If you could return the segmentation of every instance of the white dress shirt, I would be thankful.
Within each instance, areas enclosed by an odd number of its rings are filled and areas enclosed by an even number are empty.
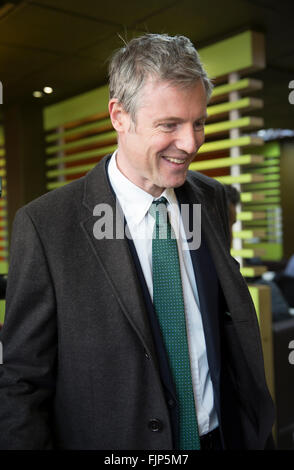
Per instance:
[[[160,197],[164,196],[169,203],[167,207],[172,227],[177,235],[177,239],[185,309],[188,342],[193,386],[199,431],[199,435],[204,435],[219,425],[214,405],[213,390],[207,359],[206,347],[196,282],[189,250],[185,246],[186,241],[182,221],[179,215],[177,199],[173,189],[165,189]],[[152,264],[152,237],[155,220],[148,212],[154,197],[133,183],[122,174],[116,165],[116,151],[112,156],[108,168],[109,179],[126,219],[127,225],[133,240],[151,298],[153,299]]]

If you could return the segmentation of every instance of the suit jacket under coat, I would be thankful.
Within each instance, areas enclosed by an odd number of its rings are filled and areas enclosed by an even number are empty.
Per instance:
[[[123,239],[97,240],[93,234],[94,217],[93,210],[97,204],[105,203],[115,208],[115,199],[108,183],[105,166],[109,157],[105,157],[97,166],[84,177],[62,188],[48,193],[20,209],[15,217],[7,291],[5,323],[1,333],[4,363],[0,367],[0,449],[41,449],[54,447],[68,449],[173,449],[173,440],[169,412],[160,377],[156,352],[141,287],[127,241]],[[219,183],[200,174],[189,172],[185,184],[177,190],[178,200],[184,195],[190,202],[202,204],[202,227],[218,276],[225,301],[223,316],[219,322],[221,334],[220,349],[222,364],[216,388],[221,409],[221,424],[228,448],[235,446],[230,441],[235,428],[230,422],[234,402],[238,408],[238,414],[244,437],[241,448],[263,449],[270,434],[273,422],[273,405],[266,386],[258,324],[250,295],[236,262],[229,253],[229,238],[223,189]],[[159,432],[154,432],[153,419],[162,424]],[[207,342],[209,332],[205,331]]]

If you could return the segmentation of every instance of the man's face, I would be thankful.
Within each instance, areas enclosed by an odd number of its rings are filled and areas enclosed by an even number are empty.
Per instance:
[[[135,125],[132,121],[130,115],[121,108],[119,112],[112,121],[119,134],[119,143],[117,157],[117,163],[120,170],[129,180],[157,198],[165,188],[172,188],[181,186],[185,181],[188,167],[204,140],[204,126],[207,102],[205,89],[201,80],[191,87],[187,88],[176,87],[166,82],[156,82],[149,80],[142,90],[138,98],[138,104]],[[114,107],[110,107],[110,114],[112,118],[112,109],[118,109],[120,105],[116,103]]]

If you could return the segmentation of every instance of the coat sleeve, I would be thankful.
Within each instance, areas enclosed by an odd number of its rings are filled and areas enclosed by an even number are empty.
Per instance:
[[[55,384],[56,355],[57,345],[56,320],[56,305],[53,285],[43,247],[35,227],[25,208],[21,208],[15,216],[10,252],[11,253],[6,296],[6,309],[4,325],[0,334],[3,352],[3,362],[0,366],[0,449],[47,449],[52,447],[52,440],[50,422],[52,415],[52,406]]]

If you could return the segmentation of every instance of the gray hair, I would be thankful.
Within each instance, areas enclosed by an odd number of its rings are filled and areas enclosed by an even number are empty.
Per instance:
[[[190,40],[183,36],[176,36],[172,37],[165,34],[147,34],[133,39],[124,47],[115,52],[110,62],[109,69],[109,91],[110,99],[115,98],[131,116],[134,123],[135,121],[137,106],[137,99],[140,91],[144,86],[149,77],[162,81],[166,81],[176,86],[185,87],[189,87],[193,85],[201,78],[205,87],[208,101],[212,91],[213,85],[202,65],[198,53]]]

